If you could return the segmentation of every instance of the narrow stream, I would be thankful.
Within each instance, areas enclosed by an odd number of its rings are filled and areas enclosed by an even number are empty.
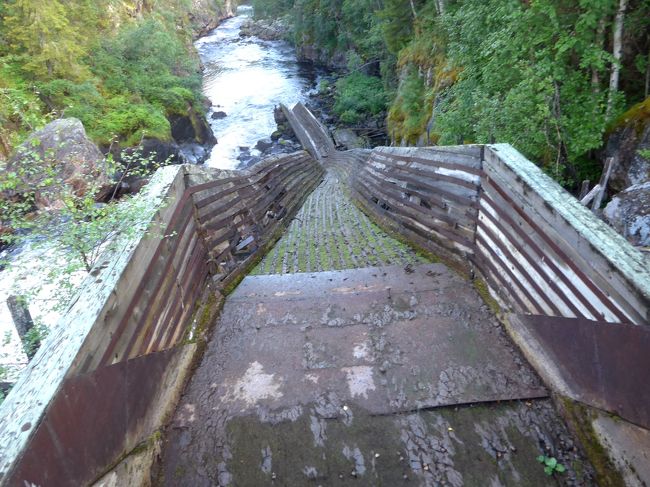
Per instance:
[[[252,15],[251,6],[239,6],[236,17],[225,21],[208,35],[198,40],[195,44],[204,66],[204,92],[213,105],[207,117],[218,140],[206,165],[223,169],[236,169],[239,164],[237,157],[248,149],[252,155],[260,155],[255,146],[259,140],[268,138],[276,128],[273,115],[273,107],[281,103],[289,105],[306,100],[309,92],[315,85],[317,75],[314,67],[297,62],[293,47],[283,41],[265,41],[254,37],[242,38],[239,34],[241,25]],[[214,112],[225,112],[226,118],[212,119]]]

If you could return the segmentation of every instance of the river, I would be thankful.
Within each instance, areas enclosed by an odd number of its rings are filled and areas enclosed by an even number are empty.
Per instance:
[[[313,67],[298,62],[293,48],[284,41],[266,41],[255,38],[239,37],[240,27],[252,14],[252,7],[240,6],[235,17],[225,21],[208,35],[197,40],[195,44],[204,66],[203,91],[212,104],[208,119],[218,140],[206,165],[223,169],[235,169],[240,167],[241,148],[248,148],[252,157],[260,154],[255,145],[260,139],[267,139],[276,129],[273,113],[274,106],[283,103],[289,105],[306,100],[318,81],[317,71]],[[10,294],[30,294],[41,288],[31,299],[29,308],[32,315],[50,329],[58,322],[60,314],[53,306],[58,288],[57,284],[41,285],[50,279],[46,277],[50,261],[57,259],[47,247],[36,250],[26,245],[0,254],[0,259],[11,262],[11,267],[0,271],[0,367],[9,368],[9,381],[28,361],[22,349],[5,301]],[[228,116],[218,120],[212,119],[211,114],[222,110]]]
[[[198,40],[195,44],[204,66],[203,92],[213,105],[208,117],[218,142],[205,165],[223,169],[236,169],[239,164],[237,158],[241,153],[241,148],[249,148],[252,155],[260,155],[255,146],[259,140],[268,138],[276,129],[272,108],[281,103],[291,105],[300,101],[304,102],[317,81],[317,74],[313,67],[298,62],[293,47],[284,41],[265,41],[254,37],[242,38],[239,34],[241,25],[252,15],[251,6],[239,6],[236,17],[227,20],[208,35]],[[217,121],[210,116],[216,112],[225,112],[227,116]]]

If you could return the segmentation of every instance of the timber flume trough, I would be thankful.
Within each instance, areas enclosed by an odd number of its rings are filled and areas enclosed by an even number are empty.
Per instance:
[[[370,150],[337,151],[326,129],[302,104],[283,109],[306,151],[269,158],[247,171],[212,170],[188,165],[159,168],[146,190],[155,207],[148,230],[122,244],[120,252],[105,256],[85,280],[77,296],[0,407],[0,485],[19,486],[91,485],[158,433],[172,415],[185,386],[205,350],[209,330],[229,292],[278,239],[310,193],[320,184],[326,171],[337,170],[355,203],[385,230],[434,255],[469,283],[485,283],[509,334],[552,391],[608,413],[644,430],[650,429],[650,329],[650,266],[642,254],[508,144],[410,148],[380,147]]]

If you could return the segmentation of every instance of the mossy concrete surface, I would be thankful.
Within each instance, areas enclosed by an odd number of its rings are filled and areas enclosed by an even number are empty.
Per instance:
[[[459,276],[440,263],[405,268],[401,265],[336,271],[246,277],[227,300],[204,357],[166,431],[158,485],[227,486],[325,486],[348,485],[373,486],[515,486],[596,485],[593,470],[554,407],[543,384],[518,351],[477,291]],[[537,457],[555,458],[567,471],[546,475]]]
[[[386,265],[415,265],[427,261],[406,245],[392,238],[373,223],[352,203],[340,181],[340,176],[331,170],[321,185],[310,195],[282,238],[253,271],[253,275],[324,271]]]

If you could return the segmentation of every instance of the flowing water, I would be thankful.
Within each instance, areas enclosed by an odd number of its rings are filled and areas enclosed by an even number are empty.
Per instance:
[[[316,74],[313,67],[298,63],[293,47],[283,41],[266,41],[255,38],[241,38],[239,34],[241,26],[252,13],[251,7],[240,6],[236,17],[226,21],[208,35],[198,40],[195,44],[204,66],[204,93],[213,105],[208,117],[218,141],[206,165],[224,169],[236,169],[239,163],[240,148],[249,148],[253,156],[260,153],[254,148],[258,141],[269,137],[276,129],[273,114],[273,107],[281,103],[291,105],[300,101],[305,101],[316,80]],[[211,114],[223,111],[228,116],[218,120],[212,119]]]
[[[208,35],[198,40],[195,44],[204,66],[204,92],[213,105],[207,117],[218,140],[206,165],[223,169],[236,169],[241,162],[237,159],[242,147],[249,148],[251,157],[260,154],[254,147],[259,140],[268,138],[276,128],[273,113],[274,106],[283,103],[289,105],[306,100],[318,79],[313,67],[298,62],[292,47],[284,41],[266,41],[255,38],[240,38],[240,26],[252,15],[252,7],[240,6],[236,17],[225,21]],[[27,362],[5,301],[10,294],[27,294],[46,280],[48,263],[57,258],[47,247],[36,250],[27,244],[20,248],[0,253],[0,259],[12,262],[12,267],[0,271],[0,367],[8,367],[10,381]],[[30,300],[30,313],[48,327],[54,326],[61,315],[52,308],[57,288],[57,284],[48,284]],[[218,111],[224,111],[228,117],[213,121],[211,114]],[[0,382],[4,381],[0,372]]]

